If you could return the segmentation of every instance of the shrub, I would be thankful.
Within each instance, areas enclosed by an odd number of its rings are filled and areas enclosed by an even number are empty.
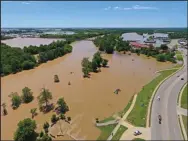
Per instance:
[[[60,114],[60,119],[65,120],[66,118],[64,114]]]
[[[54,123],[56,123],[58,119],[54,113],[51,118],[51,122]]]
[[[21,103],[21,97],[17,94],[19,93],[14,92],[16,93],[11,93],[12,97],[11,102],[12,100],[12,105],[13,109],[15,109],[19,107]]]
[[[70,123],[71,120],[71,117],[67,117],[67,119]]]
[[[59,82],[59,80],[58,75],[54,75],[54,82]]]
[[[102,64],[103,67],[106,67],[108,63],[108,60],[107,59],[103,59]]]

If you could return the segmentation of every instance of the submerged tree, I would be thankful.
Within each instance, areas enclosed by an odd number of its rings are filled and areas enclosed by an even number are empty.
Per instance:
[[[42,91],[38,97],[39,105],[41,105],[45,104],[45,107],[47,107],[49,102],[50,99],[51,101],[52,97],[52,93],[47,89],[43,88]]]
[[[84,73],[84,77],[89,77],[89,74],[92,70],[92,65],[90,61],[89,62],[89,58],[83,58],[82,63],[81,61],[82,67],[82,72]]]
[[[31,115],[32,113],[32,117],[33,119],[36,114],[37,116],[37,111],[36,113],[37,109],[38,108],[32,108],[30,111]]]
[[[33,92],[31,92],[31,89],[27,87],[26,87],[22,89],[22,94],[21,98],[22,96],[22,100],[24,103],[28,103],[32,101],[33,99]]]
[[[14,134],[14,140],[17,141],[31,141],[36,139],[34,139],[35,137],[35,133],[36,135],[35,131],[36,127],[36,123],[35,121],[30,119],[31,118],[28,118],[23,120],[18,123],[18,127],[15,133]]]
[[[108,60],[107,59],[103,59],[102,64],[103,67],[106,67],[108,63]]]
[[[64,100],[64,98],[59,98],[57,102],[59,109],[61,113],[65,113],[70,110],[69,109],[69,108]]]
[[[2,105],[1,105],[3,108],[3,115],[7,115],[8,113],[6,107],[6,103],[2,103]]]

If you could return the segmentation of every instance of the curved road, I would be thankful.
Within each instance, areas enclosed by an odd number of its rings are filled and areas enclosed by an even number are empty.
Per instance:
[[[151,139],[154,140],[183,140],[183,138],[180,127],[178,119],[177,110],[177,101],[179,93],[184,84],[187,82],[187,56],[185,56],[186,53],[187,55],[187,50],[183,49],[184,54],[184,61],[185,67],[174,75],[168,79],[161,85],[157,91],[152,104],[151,119]],[[162,117],[162,124],[159,124],[158,117],[159,113]],[[156,100],[159,95],[160,97],[160,101]],[[184,80],[180,80],[183,76]],[[180,75],[179,76],[179,77],[176,76]]]

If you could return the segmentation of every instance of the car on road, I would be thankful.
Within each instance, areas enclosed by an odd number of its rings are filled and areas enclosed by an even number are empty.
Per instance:
[[[142,134],[140,131],[136,130],[134,133],[135,136]]]
[[[181,80],[184,80],[184,78],[181,78]]]

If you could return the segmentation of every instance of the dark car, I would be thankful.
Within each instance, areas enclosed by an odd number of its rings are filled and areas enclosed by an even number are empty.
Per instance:
[[[184,78],[181,78],[181,80],[184,80]]]

